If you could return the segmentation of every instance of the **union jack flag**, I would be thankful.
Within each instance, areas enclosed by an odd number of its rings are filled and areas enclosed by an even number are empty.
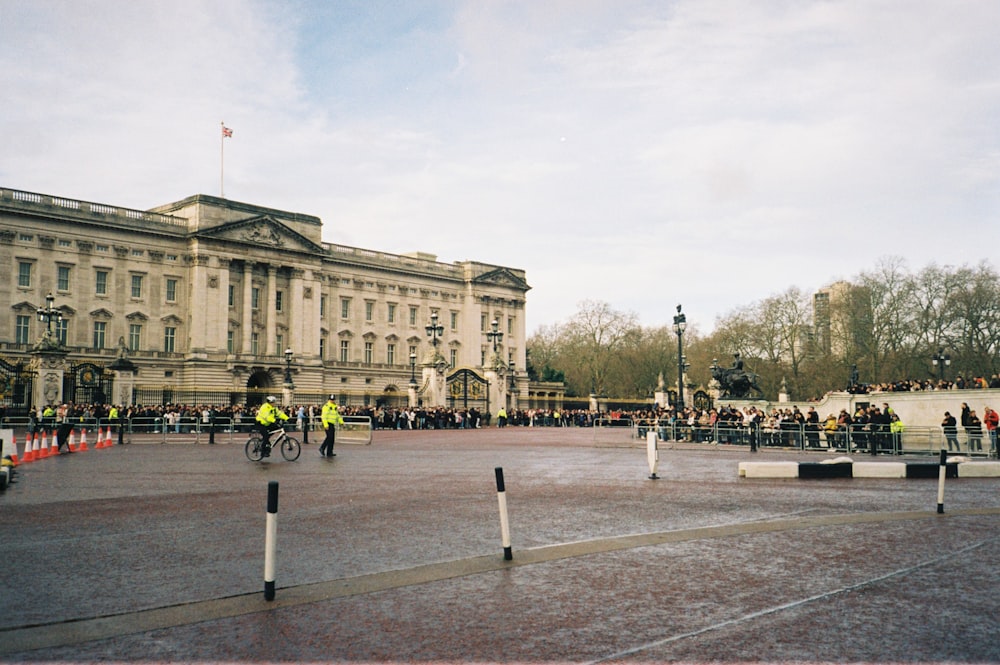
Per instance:
[[[233,135],[233,131],[229,128],[228,128],[223,125],[222,128],[222,136],[226,138],[231,138]]]

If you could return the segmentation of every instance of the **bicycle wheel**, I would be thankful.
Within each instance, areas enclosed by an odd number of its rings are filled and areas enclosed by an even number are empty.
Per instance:
[[[245,448],[245,454],[250,461],[260,461],[262,458],[262,437],[258,435],[259,436],[251,436],[247,441]]]
[[[288,461],[295,461],[300,456],[301,448],[299,441],[291,436],[286,435],[280,443],[281,452],[284,459]]]

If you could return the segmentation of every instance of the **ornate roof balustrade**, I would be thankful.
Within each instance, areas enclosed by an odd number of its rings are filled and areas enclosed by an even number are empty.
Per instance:
[[[90,220],[122,225],[134,228],[140,226],[148,228],[148,224],[157,224],[181,230],[187,230],[188,223],[186,219],[163,214],[64,198],[12,189],[0,188],[0,210],[15,212],[42,213],[50,217],[54,216],[80,220]]]

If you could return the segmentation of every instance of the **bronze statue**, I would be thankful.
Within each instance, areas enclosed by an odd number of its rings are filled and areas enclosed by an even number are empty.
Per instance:
[[[737,399],[751,398],[751,392],[756,391],[761,397],[763,393],[758,384],[758,374],[744,370],[744,364],[739,353],[735,353],[733,365],[730,369],[717,366],[712,366],[712,376],[720,385],[720,397],[727,397]]]

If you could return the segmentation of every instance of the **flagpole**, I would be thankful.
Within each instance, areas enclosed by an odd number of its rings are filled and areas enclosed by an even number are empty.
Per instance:
[[[224,198],[224,152],[225,126],[224,121],[222,121],[220,130],[220,198]]]

